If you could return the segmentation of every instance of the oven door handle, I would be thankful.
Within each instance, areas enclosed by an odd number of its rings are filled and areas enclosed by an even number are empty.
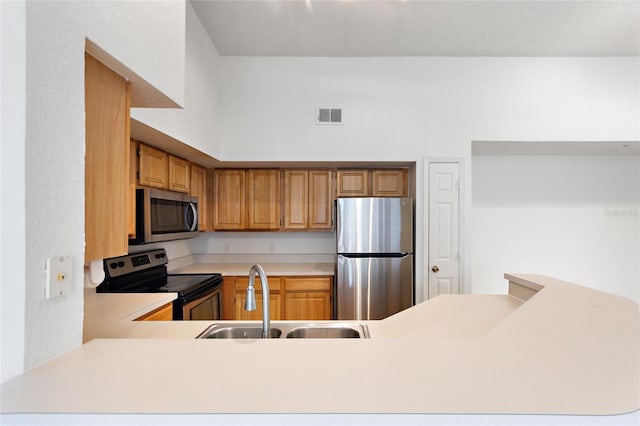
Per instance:
[[[192,232],[195,231],[198,225],[198,216],[197,209],[194,203],[188,203],[188,204],[185,210],[185,224],[188,230]],[[190,209],[192,214],[193,219],[190,224],[189,222],[189,217],[188,210]]]

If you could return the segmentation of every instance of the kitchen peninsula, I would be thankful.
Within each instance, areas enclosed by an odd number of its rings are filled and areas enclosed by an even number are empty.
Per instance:
[[[130,321],[142,308],[133,304],[102,320],[118,325],[112,334],[98,338],[2,385],[2,413],[409,413],[614,415],[638,410],[640,397],[640,325],[638,304],[628,299],[543,276],[507,274],[509,295],[442,295],[381,321],[368,321],[371,339],[308,339],[198,340],[193,338],[209,324],[195,321],[154,322]],[[149,310],[166,300],[138,301]],[[105,303],[118,305],[118,295],[95,295],[115,298]],[[260,398],[247,397],[247,385]],[[166,367],[180,364],[180,369]]]

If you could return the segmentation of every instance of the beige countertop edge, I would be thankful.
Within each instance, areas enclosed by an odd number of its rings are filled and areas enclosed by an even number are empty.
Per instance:
[[[146,338],[94,340],[1,385],[2,412],[25,413],[417,413],[498,414],[607,415],[630,413],[640,408],[640,316],[636,301],[543,276],[507,273],[509,282],[537,291],[525,300],[508,296],[442,295],[381,321],[371,322],[372,339],[274,339],[243,341],[226,340],[212,341],[189,338],[207,322],[187,324],[136,322],[128,336],[148,333]],[[412,324],[427,328],[434,317],[453,324],[451,329],[462,334],[400,336],[397,329]],[[481,312],[484,307],[503,311],[479,328],[468,329],[476,312]],[[181,365],[192,369],[192,375],[166,365]],[[125,327],[132,322],[121,319],[116,322]],[[247,398],[247,386],[255,397]]]

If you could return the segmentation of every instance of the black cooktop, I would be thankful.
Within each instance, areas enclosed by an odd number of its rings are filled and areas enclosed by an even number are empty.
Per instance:
[[[139,293],[162,292],[176,292],[179,298],[187,298],[191,299],[205,293],[222,284],[222,275],[217,273],[207,274],[168,274],[166,266],[167,262],[166,252],[162,248],[103,260],[106,279],[97,287],[96,292]]]

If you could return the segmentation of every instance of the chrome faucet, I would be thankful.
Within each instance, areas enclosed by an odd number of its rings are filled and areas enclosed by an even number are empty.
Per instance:
[[[248,286],[246,296],[245,310],[250,311],[256,310],[256,303],[254,285],[256,272],[260,278],[263,296],[262,311],[263,309],[263,323],[262,338],[269,338],[270,321],[269,310],[269,289],[267,277],[262,266],[257,263],[250,268],[249,275]]]

